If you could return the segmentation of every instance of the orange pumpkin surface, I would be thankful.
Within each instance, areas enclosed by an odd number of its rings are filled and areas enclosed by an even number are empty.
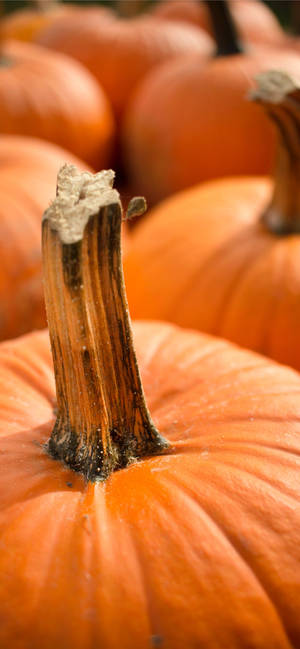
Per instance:
[[[87,12],[94,12],[101,13],[103,19],[108,19],[113,15],[107,8],[99,7],[76,5],[72,3],[64,4],[49,0],[40,0],[37,7],[20,9],[1,17],[0,30],[1,37],[5,39],[14,39],[22,41],[33,41],[41,29],[53,24],[61,17],[65,15],[67,17],[75,12],[79,14],[83,21]]]
[[[106,166],[109,162],[114,132],[113,118],[107,98],[91,75],[78,63],[64,56],[46,51],[34,45],[9,41],[2,43],[2,65],[0,65],[0,132],[4,133],[34,136],[49,140],[66,148],[92,165]]]
[[[0,140],[0,192],[1,196],[0,213],[0,255],[1,259],[0,276],[0,339],[15,337],[33,329],[45,326],[46,321],[45,316],[41,272],[40,228],[43,209],[53,196],[53,187],[59,167],[67,161],[86,166],[68,152],[54,145],[31,138],[1,135]]]
[[[300,203],[299,199],[300,155],[299,125],[300,121],[300,92],[285,74],[272,73],[262,77],[258,96],[278,125],[283,139],[279,153],[274,188],[271,179],[255,177],[230,178],[208,182],[174,196],[162,203],[133,232],[130,251],[125,266],[129,301],[133,316],[139,318],[159,318],[219,335],[285,363],[300,369],[299,321],[300,315]]]
[[[219,14],[215,14],[219,24],[219,52],[232,51],[232,55],[218,56],[204,66],[201,58],[196,55],[168,62],[150,75],[139,88],[127,112],[123,133],[125,163],[131,184],[152,203],[156,202],[175,192],[208,179],[239,174],[263,174],[270,173],[274,159],[275,137],[273,129],[263,113],[258,108],[247,101],[247,96],[254,84],[255,76],[268,69],[279,69],[295,75],[300,75],[300,55],[292,52],[257,48],[244,53],[236,53],[239,49],[230,32],[230,24],[220,23]],[[212,1],[211,7],[218,5]]]
[[[264,2],[257,0],[229,0],[228,3],[237,27],[244,42],[249,44],[260,43],[265,45],[282,46],[285,42],[286,37],[275,15]],[[204,2],[200,2],[200,0],[165,0],[156,4],[152,10],[152,14],[162,19],[182,21],[195,25],[206,31],[213,36],[214,32],[211,23],[210,17]]]
[[[95,76],[105,90],[112,104],[117,118],[121,117],[134,90],[150,70],[165,60],[192,53],[197,53],[202,62],[213,52],[213,41],[207,34],[191,26],[158,21],[150,17],[140,17],[132,19],[103,21],[101,16],[87,15],[84,21],[75,13],[67,17],[63,17],[53,25],[46,28],[40,32],[36,40],[40,45],[72,56],[86,66]]]
[[[15,341],[3,343],[0,348],[0,429],[1,459],[0,570],[1,649],[93,649],[146,649],[161,646],[166,649],[205,648],[297,649],[300,642],[299,599],[300,527],[299,497],[300,491],[300,375],[222,341],[165,324],[144,322],[134,325],[134,338],[147,400],[156,426],[170,443],[164,454],[131,459],[127,468],[113,471],[104,481],[90,480],[49,456],[49,434],[54,442],[65,403],[59,390],[56,402],[47,332],[36,333]],[[113,440],[115,451],[123,437],[139,430],[138,417],[143,399],[141,389],[130,391],[137,376],[125,304],[120,306],[122,288],[115,305],[120,316],[117,327],[107,330],[106,325],[116,324],[116,313],[107,297],[119,281],[118,275],[105,275],[111,262],[115,273],[118,251],[106,253],[107,235],[120,228],[120,211],[114,195],[103,197],[97,218],[93,181],[80,186],[93,202],[81,241],[60,244],[57,222],[44,221],[44,243],[46,252],[45,281],[53,298],[59,285],[51,265],[51,254],[59,251],[57,267],[60,278],[63,265],[66,273],[55,303],[48,302],[50,323],[59,336],[52,338],[53,349],[64,340],[59,356],[54,356],[58,384],[66,371],[62,386],[68,392],[72,430],[65,420],[64,435],[81,436],[81,425],[73,420],[74,408],[82,421],[99,421],[98,440],[90,449],[94,454],[98,443],[105,457]],[[92,406],[98,380],[105,385],[104,398],[107,402],[121,350],[118,399],[112,402],[113,411],[104,413],[99,402]],[[83,308],[80,317],[82,327],[85,309],[90,318],[81,338],[77,338],[76,320],[59,321],[58,314],[65,304],[70,317],[77,308],[73,290]],[[90,297],[98,282],[104,290],[96,310],[82,296]],[[109,361],[96,377],[88,372],[103,352]],[[94,254],[105,272],[97,276],[93,289],[90,285]],[[69,275],[71,256],[80,275],[83,269],[83,288],[77,287],[75,275]],[[90,247],[90,258],[86,259],[86,242],[98,232],[100,247]],[[86,395],[76,411],[76,391],[90,387]],[[105,414],[118,425],[105,436]],[[79,445],[77,460],[91,441],[89,434]],[[70,357],[63,327],[67,324],[71,338]],[[144,441],[151,431],[147,425],[142,430]],[[74,207],[65,193],[65,208]],[[54,406],[59,412],[54,431]],[[98,317],[103,326],[94,329]],[[131,429],[125,429],[130,414]]]

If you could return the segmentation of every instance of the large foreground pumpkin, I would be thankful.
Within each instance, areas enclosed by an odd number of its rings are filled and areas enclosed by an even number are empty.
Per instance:
[[[45,326],[46,321],[45,317],[41,270],[41,250],[40,239],[41,217],[44,206],[49,203],[53,195],[53,186],[59,167],[67,161],[86,166],[66,151],[48,143],[30,138],[1,135],[0,140],[0,192],[1,196],[0,211],[0,339],[15,337],[30,330]]]
[[[151,418],[145,402],[132,341],[121,273],[119,243],[121,213],[117,194],[109,187],[110,174],[93,179],[72,170],[62,172],[55,209],[47,211],[44,225],[45,283],[57,386],[57,404],[47,333],[38,333],[0,346],[1,537],[0,628],[0,649],[131,649],[135,648],[194,649],[297,649],[300,643],[299,597],[300,579],[300,379],[296,373],[218,340],[161,323],[137,323],[134,328],[135,344]],[[57,414],[54,430],[54,407]]]
[[[222,336],[300,369],[299,321],[300,317],[300,210],[299,192],[300,172],[300,95],[299,86],[283,73],[271,73],[262,76],[257,96],[279,127],[280,143],[274,189],[271,179],[252,177],[224,179],[200,185],[169,199],[156,208],[142,224],[137,226],[132,238],[130,252],[125,266],[129,300],[133,316],[164,319]]]
[[[210,7],[215,21],[219,55],[204,65],[201,58],[195,55],[168,62],[148,76],[139,88],[128,109],[123,132],[125,161],[134,190],[144,194],[149,202],[154,203],[177,191],[191,186],[201,181],[224,176],[252,174],[265,174],[271,172],[275,151],[275,133],[265,115],[258,108],[247,101],[247,96],[253,87],[255,76],[269,69],[279,69],[295,75],[300,75],[300,56],[293,52],[260,48],[250,49],[240,53],[240,43],[235,34],[225,3],[211,2]],[[217,11],[219,3],[224,12]]]
[[[88,71],[75,61],[56,53],[52,53],[33,45],[14,41],[5,41],[1,44],[0,79],[0,133],[34,136],[51,141],[69,150],[95,167],[105,167],[109,163],[114,132],[113,118],[109,103],[104,93]]]

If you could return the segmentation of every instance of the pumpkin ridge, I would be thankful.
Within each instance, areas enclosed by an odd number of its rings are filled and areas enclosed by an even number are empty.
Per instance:
[[[149,638],[160,637],[159,631],[158,617],[155,613],[155,608],[154,604],[155,600],[151,593],[151,588],[149,584],[149,574],[146,567],[147,565],[136,537],[128,524],[127,527],[137,560],[137,564],[139,565],[139,571],[142,583],[144,596],[145,596],[145,606],[147,614],[147,618],[149,625]],[[158,507],[156,511],[159,511]],[[165,508],[164,511],[165,514]]]
[[[11,358],[8,351],[6,360],[2,356],[2,362],[5,367],[13,372],[16,376],[22,380],[26,381],[35,392],[44,396],[46,400],[49,404],[49,406],[53,407],[53,392],[50,386],[41,385],[41,374],[38,373],[35,368],[29,366],[25,359],[19,358]]]
[[[202,513],[207,519],[212,528],[215,528],[217,532],[228,545],[241,563],[251,575],[255,583],[272,610],[273,610],[287,642],[288,642],[284,649],[294,649],[292,644],[290,644],[290,637],[280,613],[273,601],[274,595],[268,591],[269,589],[255,569],[249,564],[245,556],[242,543],[238,545],[236,541],[228,532],[223,524],[213,516],[211,512],[204,506],[202,501],[200,502],[196,501],[194,492],[191,487],[177,482],[176,480],[172,480],[172,484],[180,484],[180,488],[185,492],[186,496],[190,497],[192,502],[197,504]]]
[[[251,277],[257,273],[261,263],[267,258],[274,261],[268,264],[268,271],[276,288],[273,292],[269,291],[270,302],[265,301],[263,317],[260,312],[260,317],[264,322],[265,326],[260,328],[260,336],[256,343],[255,348],[253,344],[253,351],[269,356],[270,355],[269,348],[271,344],[271,339],[270,322],[271,328],[275,328],[276,319],[276,315],[280,306],[280,302],[283,296],[283,288],[281,280],[282,272],[282,268],[284,264],[284,250],[278,241],[272,241],[269,249],[263,251],[255,257],[253,262],[246,273],[241,273],[235,286],[234,293],[230,296],[223,319],[223,324],[219,334],[227,338],[227,331],[230,330],[230,322],[231,318],[230,313],[236,303],[244,303],[244,300],[239,296],[247,294],[247,288],[252,286]],[[230,337],[243,346],[244,341],[242,337],[239,341],[233,332]],[[268,318],[265,314],[268,313]]]
[[[224,468],[228,467],[233,470],[237,474],[246,475],[251,477],[255,479],[259,485],[264,486],[264,495],[266,492],[266,486],[270,491],[270,493],[274,492],[278,496],[279,494],[281,498],[285,503],[290,505],[294,508],[299,506],[299,502],[298,498],[285,491],[282,491],[281,485],[275,484],[270,480],[268,476],[264,475],[260,475],[258,471],[256,472],[250,470],[244,467],[240,468],[240,466],[231,461],[224,461],[224,459],[220,460],[214,458],[214,464],[219,465]],[[284,467],[289,469],[291,467]],[[242,454],[245,455],[246,453]]]
[[[170,311],[171,319],[175,318],[177,319],[180,312],[179,307],[183,310],[184,306],[184,300],[189,298],[189,292],[193,291],[195,284],[197,285],[210,272],[210,268],[214,267],[218,263],[218,259],[224,263],[224,248],[228,250],[228,254],[232,257],[233,245],[236,245],[236,239],[242,239],[248,247],[249,243],[249,236],[245,236],[245,231],[233,237],[234,243],[231,238],[221,245],[214,253],[209,256],[201,266],[197,268],[193,274],[189,278],[182,290],[182,294],[176,299],[176,308]],[[249,250],[249,258],[241,260],[241,267],[235,269],[235,272],[226,291],[222,297],[221,303],[218,310],[214,315],[214,326],[209,326],[209,332],[213,335],[222,335],[222,331],[220,323],[224,320],[228,305],[229,300],[230,300],[235,289],[243,279],[245,275],[250,272],[252,266],[265,254],[265,250],[258,252],[254,246]],[[267,247],[267,241],[263,244]],[[250,230],[254,229],[252,225]],[[190,288],[187,288],[187,283]]]

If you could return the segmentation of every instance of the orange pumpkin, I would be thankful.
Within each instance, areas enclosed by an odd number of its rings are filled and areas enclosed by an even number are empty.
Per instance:
[[[249,103],[247,97],[258,74],[269,69],[279,69],[298,75],[300,70],[300,55],[284,50],[257,49],[239,54],[239,43],[235,41],[230,21],[225,13],[222,22],[218,21],[217,10],[219,3],[213,1],[210,5],[219,33],[218,46],[219,52],[233,54],[212,59],[204,66],[202,60],[196,55],[169,62],[148,76],[137,92],[128,110],[123,130],[124,158],[130,181],[136,192],[144,194],[149,202],[154,203],[177,191],[208,179],[239,174],[263,174],[270,173],[274,159],[276,138],[273,128],[258,107]]]
[[[14,136],[0,136],[0,192],[1,196],[0,213],[0,339],[15,337],[33,329],[45,326],[45,318],[41,271],[40,233],[41,215],[44,207],[53,196],[53,185],[59,168],[64,161],[74,162],[85,166],[68,152],[48,143],[33,139]]]
[[[271,73],[262,78],[258,96],[266,104],[267,110],[277,123],[284,140],[279,151],[274,190],[271,179],[255,177],[229,178],[205,183],[168,199],[155,209],[150,216],[133,231],[130,251],[125,266],[129,300],[134,317],[163,319],[216,334],[300,369],[299,321],[300,317],[300,215],[299,185],[300,175],[300,92],[290,79],[282,73]]]
[[[264,2],[257,0],[228,0],[229,6],[238,29],[244,42],[251,44],[259,43],[264,45],[281,46],[285,43],[286,37],[275,15]],[[152,10],[152,15],[162,19],[181,21],[198,26],[206,31],[213,36],[214,34],[209,13],[206,6],[206,3],[199,0],[165,0],[156,4]]]
[[[71,173],[67,181],[73,198],[60,181],[56,215],[49,211],[44,222],[45,282],[57,388],[56,402],[47,332],[37,333],[0,346],[0,419],[1,463],[0,571],[1,649],[84,649],[95,647],[103,649],[195,648],[266,649],[291,649],[299,646],[300,476],[299,375],[222,341],[161,323],[137,323],[133,330],[146,397],[154,419],[147,409],[134,353],[119,262],[120,205],[107,177],[98,177],[100,189],[94,180]],[[53,406],[58,414],[54,428]]]
[[[197,53],[202,61],[206,60],[214,48],[212,39],[205,33],[191,26],[158,21],[150,17],[140,17],[132,19],[103,21],[101,16],[88,14],[83,22],[80,16],[75,13],[67,17],[63,17],[53,25],[46,28],[39,33],[36,42],[43,46],[72,56],[83,64],[93,73],[107,93],[118,119],[122,116],[130,98],[137,86],[150,70],[165,60],[192,53]]]
[[[106,166],[109,162],[114,132],[113,118],[107,98],[96,82],[84,68],[74,61],[56,53],[48,52],[34,45],[9,41],[2,43],[3,64],[0,68],[0,133],[16,134],[40,137],[64,147],[94,166]]]
[[[76,5],[72,3],[64,4],[50,0],[35,0],[35,7],[28,7],[17,10],[1,17],[0,28],[1,38],[8,39],[14,39],[28,42],[33,40],[42,29],[49,25],[55,24],[56,21],[63,16],[67,18],[76,11],[83,21],[87,12],[94,12],[101,13],[102,19],[109,19],[113,14],[107,8],[99,7]]]

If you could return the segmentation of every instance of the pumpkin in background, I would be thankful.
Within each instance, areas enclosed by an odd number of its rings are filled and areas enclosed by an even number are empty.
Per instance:
[[[71,3],[65,4],[49,0],[35,0],[35,6],[30,8],[26,7],[12,12],[1,17],[0,28],[1,39],[14,39],[28,42],[33,41],[41,29],[51,24],[55,24],[58,18],[64,16],[68,17],[72,13],[77,12],[83,21],[87,11],[101,14],[103,19],[109,19],[113,14],[107,8],[99,7],[76,5]]]
[[[259,43],[263,45],[268,45],[281,47],[286,43],[286,36],[281,27],[275,15],[264,2],[257,0],[229,0],[228,3],[237,27],[244,42],[251,44]],[[198,26],[206,31],[213,37],[214,33],[206,3],[199,0],[166,0],[157,3],[152,10],[152,14],[162,19],[181,21]]]
[[[51,209],[46,213],[43,226],[46,296],[57,383],[57,404],[47,332],[37,333],[0,346],[0,435],[1,442],[0,491],[1,649],[84,649],[96,647],[103,649],[163,648],[290,649],[299,647],[300,481],[300,375],[216,339],[160,323],[136,323],[134,337],[145,393],[154,420],[147,409],[135,356],[119,262],[120,207],[109,176],[98,176],[99,191],[95,180],[64,171],[64,177],[74,197],[67,192],[60,176],[56,216]],[[70,215],[78,226],[84,212],[86,219],[74,237],[67,222]],[[54,405],[58,416],[54,426]]]
[[[0,135],[0,192],[1,196],[0,213],[0,256],[1,260],[0,277],[0,339],[15,337],[33,329],[45,326],[46,321],[45,317],[41,270],[41,249],[40,239],[41,217],[45,204],[49,203],[53,195],[53,186],[59,167],[66,161],[73,162],[86,166],[68,152],[51,144],[30,138]]]
[[[110,159],[114,129],[113,117],[109,103],[104,93],[88,71],[75,61],[57,53],[48,52],[44,49],[34,45],[13,41],[4,41],[1,46],[3,63],[0,67],[0,133],[34,136],[51,141],[62,146],[94,166],[108,166]]]
[[[299,182],[300,178],[300,88],[286,74],[273,72],[262,76],[257,96],[265,105],[269,114],[279,126],[279,132],[283,139],[279,152],[274,189],[271,179],[259,177],[244,177],[223,179],[200,185],[168,199],[155,209],[133,232],[130,251],[125,266],[129,303],[134,317],[166,319],[181,325],[216,334],[300,369],[299,321],[300,317],[300,208]]]
[[[146,196],[149,203],[154,203],[175,192],[205,180],[222,176],[270,173],[274,159],[276,139],[273,127],[258,107],[249,103],[246,98],[253,86],[255,76],[269,69],[278,69],[298,75],[300,70],[300,57],[297,53],[258,48],[252,51],[241,53],[228,13],[220,14],[221,5],[215,1],[209,5],[218,30],[218,50],[221,54],[204,65],[201,58],[196,55],[168,62],[150,75],[139,88],[129,107],[123,127],[124,158],[130,182],[137,192]]]
[[[39,45],[68,54],[82,63],[92,72],[106,92],[112,104],[117,118],[121,118],[130,98],[137,86],[150,70],[165,60],[196,52],[202,62],[210,56],[214,48],[212,38],[205,33],[192,26],[158,21],[150,17],[139,17],[132,19],[116,19],[104,22],[101,16],[87,14],[84,21],[77,13],[62,18],[40,32],[35,40]]]

